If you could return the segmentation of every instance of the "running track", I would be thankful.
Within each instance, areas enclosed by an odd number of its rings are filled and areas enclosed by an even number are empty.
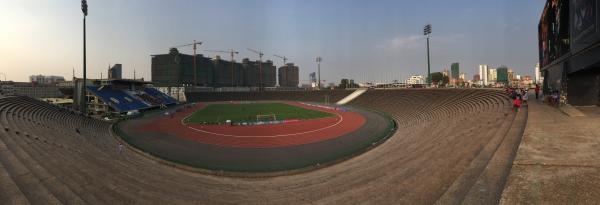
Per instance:
[[[172,118],[168,116],[161,116],[154,119],[137,127],[137,131],[150,131],[173,135],[197,141],[202,143],[222,146],[227,147],[250,148],[265,148],[286,147],[313,143],[336,138],[352,132],[356,130],[365,124],[366,120],[362,115],[354,112],[346,112],[316,107],[294,102],[284,102],[288,104],[335,114],[337,117],[322,118],[282,124],[249,126],[209,125],[186,125],[182,124],[182,119],[188,116],[198,109],[202,109],[205,105],[199,103],[194,107],[181,112],[177,112]]]

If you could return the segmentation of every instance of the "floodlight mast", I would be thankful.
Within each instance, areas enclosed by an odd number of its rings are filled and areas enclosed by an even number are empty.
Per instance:
[[[82,86],[81,95],[79,99],[81,101],[80,104],[80,109],[81,113],[86,114],[88,113],[86,112],[87,106],[86,85],[87,78],[86,80],[86,17],[88,14],[88,7],[87,2],[86,0],[82,0],[81,3],[81,9],[83,13],[83,79]]]
[[[430,58],[429,43],[430,35],[432,31],[432,27],[431,24],[426,24],[424,28],[424,35],[427,36],[427,59],[428,71],[428,75],[427,82],[428,86],[431,86],[432,81],[431,77],[430,64]]]
[[[320,64],[322,60],[322,58],[321,57],[317,57],[316,60],[316,61],[318,65],[318,87],[319,91],[321,89],[321,85],[320,72]]]

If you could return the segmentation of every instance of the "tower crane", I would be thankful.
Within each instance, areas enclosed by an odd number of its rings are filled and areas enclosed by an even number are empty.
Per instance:
[[[259,91],[261,91],[263,90],[262,73],[262,56],[265,54],[261,51],[258,51],[253,49],[247,48],[247,50],[248,50],[259,55]]]
[[[289,58],[284,57],[286,56],[275,55],[274,56],[282,59],[283,61],[283,65],[285,66],[288,59]]]
[[[234,50],[235,49],[230,49],[229,51],[215,50],[204,50],[208,52],[225,53],[229,53],[231,58],[231,86],[234,87],[234,56],[235,54],[239,54],[239,52]]]
[[[198,85],[197,80],[197,74],[196,57],[196,51],[198,46],[202,44],[202,42],[197,42],[195,39],[192,44],[187,44],[171,47],[174,48],[178,48],[182,47],[193,46],[193,61],[194,75],[193,73],[194,86],[196,86]]]

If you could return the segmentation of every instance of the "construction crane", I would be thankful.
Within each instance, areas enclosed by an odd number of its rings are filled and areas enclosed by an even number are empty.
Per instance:
[[[178,48],[182,47],[193,46],[193,61],[194,75],[193,73],[194,86],[196,86],[198,85],[197,80],[197,75],[196,58],[196,51],[198,46],[196,45],[200,45],[203,43],[201,42],[196,42],[196,40],[194,40],[193,43],[189,44],[182,45],[171,47],[174,48]]]
[[[265,54],[261,51],[258,51],[253,49],[247,48],[247,50],[248,50],[259,55],[259,91],[261,91],[263,90],[262,73],[262,56]]]
[[[284,57],[286,56],[275,55],[274,56],[282,59],[283,60],[283,64],[284,66],[287,65],[286,63],[288,59],[289,58]]]
[[[229,53],[231,58],[231,86],[234,87],[234,56],[235,54],[239,54],[239,52],[234,50],[235,49],[230,49],[229,51],[215,50],[206,50],[204,51],[210,52],[225,53]]]

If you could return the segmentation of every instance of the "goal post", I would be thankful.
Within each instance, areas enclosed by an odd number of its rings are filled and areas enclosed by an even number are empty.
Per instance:
[[[264,121],[276,121],[277,119],[275,114],[257,114],[256,116],[256,120],[257,122]]]

